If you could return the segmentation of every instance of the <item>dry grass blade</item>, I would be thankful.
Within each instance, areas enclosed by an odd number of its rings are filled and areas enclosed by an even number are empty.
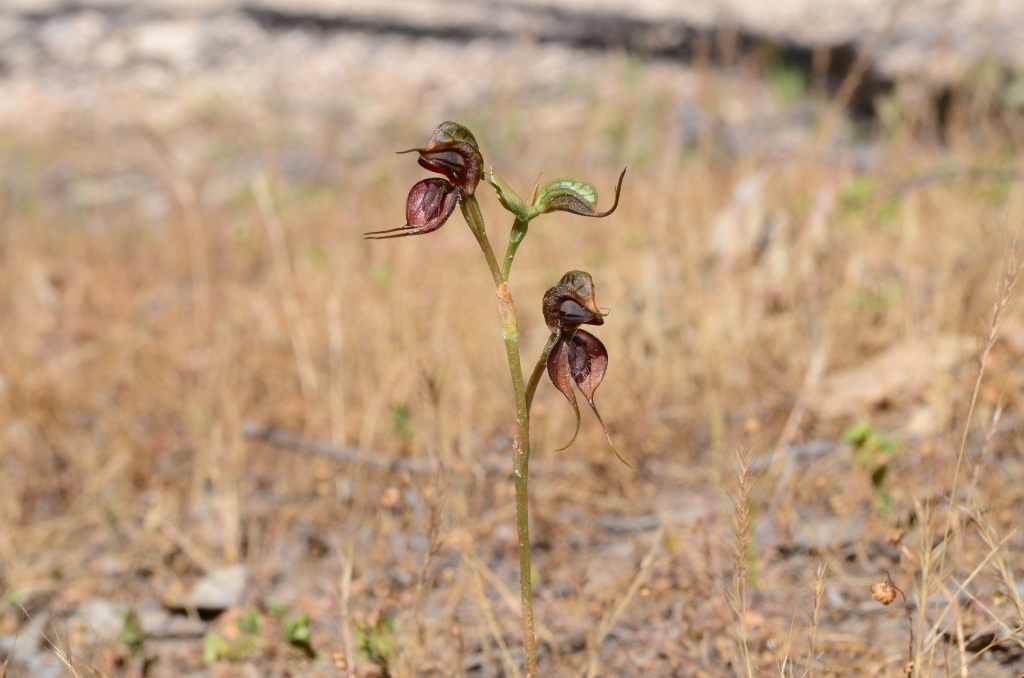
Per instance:
[[[147,136],[152,144],[158,170],[170,188],[180,208],[185,232],[192,276],[194,315],[194,328],[201,339],[205,337],[211,326],[211,309],[210,268],[208,240],[200,202],[194,184],[181,172],[172,159],[172,150],[165,139],[154,131],[147,129]]]
[[[344,328],[342,320],[342,305],[341,296],[336,292],[332,292],[327,301],[326,312],[328,330],[330,407],[331,417],[332,444],[336,447],[344,447],[346,440],[346,418],[344,376]]]
[[[465,563],[469,565],[475,572],[481,576],[492,586],[512,612],[518,617],[522,617],[522,610],[518,599],[499,577],[493,572],[475,555],[463,552],[462,556]],[[540,620],[535,620],[537,636],[546,642],[553,643],[557,641],[554,635]]]
[[[749,571],[748,566],[752,556],[753,534],[752,518],[753,514],[753,495],[755,479],[754,470],[754,453],[752,449],[736,455],[737,468],[734,470],[736,485],[730,497],[731,502],[730,525],[733,536],[732,550],[733,562],[732,585],[729,592],[729,603],[732,609],[739,637],[737,643],[740,654],[740,660],[737,664],[737,670],[742,670],[748,678],[753,678],[755,671],[755,664],[750,652],[749,641],[747,597]]]
[[[767,515],[774,516],[784,495],[788,490],[796,461],[789,452],[791,445],[795,440],[811,399],[819,384],[828,362],[832,343],[831,336],[826,336],[820,340],[812,356],[806,371],[800,394],[788,417],[775,449],[771,464],[780,474],[771,504],[766,511]]]
[[[935,645],[942,636],[939,631],[946,616],[954,607],[955,602],[974,578],[978,576],[989,562],[994,558],[999,549],[1003,547],[1014,535],[1016,531],[1010,531],[1005,537],[992,547],[981,562],[974,568],[970,574],[955,590],[946,592],[947,599],[951,602],[943,610],[933,624],[927,635],[929,639],[926,650],[933,653]]]
[[[343,561],[343,572],[341,580],[341,592],[339,608],[339,614],[342,620],[342,639],[345,662],[345,675],[350,678],[354,675],[355,662],[356,656],[354,650],[353,638],[351,626],[351,615],[350,608],[352,581],[354,561],[354,550],[350,545],[339,551]]]
[[[513,659],[505,641],[499,625],[492,611],[485,595],[481,571],[471,565],[473,571],[471,575],[474,585],[473,590],[476,607],[484,618],[494,643],[498,646],[507,675],[516,678],[521,678],[521,674],[518,666]],[[470,562],[464,555],[465,562],[470,565]]]
[[[809,632],[809,637],[807,659],[807,664],[801,678],[806,678],[810,675],[816,660],[816,650],[817,634],[821,619],[820,616],[822,600],[824,595],[825,583],[828,571],[827,561],[820,560],[814,572],[813,611],[812,622]]]
[[[605,612],[598,626],[594,639],[588,652],[587,661],[577,673],[577,678],[585,675],[589,678],[596,678],[600,672],[600,661],[599,657],[602,645],[610,632],[618,622],[645,582],[663,545],[665,531],[662,527],[653,536],[651,545],[641,561],[640,566],[636,574],[622,597],[614,607]]]
[[[273,204],[268,180],[265,174],[261,174],[252,182],[252,188],[265,228],[270,248],[276,280],[287,320],[299,376],[303,392],[309,403],[308,410],[312,405],[311,400],[317,393],[317,380],[308,336],[302,316],[300,305],[296,296],[291,265],[283,227]]]

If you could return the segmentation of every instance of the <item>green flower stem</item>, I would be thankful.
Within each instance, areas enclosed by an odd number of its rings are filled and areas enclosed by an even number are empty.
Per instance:
[[[528,230],[528,222],[517,218],[514,223],[511,231],[502,269],[502,275],[504,280],[508,280],[512,263],[517,250]]]
[[[501,285],[506,280],[500,269],[486,233],[483,217],[476,196],[471,194],[463,197],[460,203],[463,215],[471,230],[479,243],[492,274],[496,287]]]
[[[547,358],[549,350],[557,338],[557,333],[552,333],[543,350],[534,369],[526,388],[526,404],[528,414],[532,407],[532,402],[537,388],[545,370],[547,365]]]
[[[532,602],[530,545],[529,540],[528,497],[528,474],[530,450],[529,441],[529,410],[521,363],[518,326],[515,305],[504,276],[499,268],[485,231],[485,225],[475,196],[469,195],[462,202],[463,213],[479,243],[495,280],[499,315],[515,396],[517,415],[517,427],[513,445],[513,464],[516,499],[516,516],[520,562],[520,584],[522,604],[522,617],[527,678],[536,678],[536,643]],[[506,260],[506,269],[511,262]]]

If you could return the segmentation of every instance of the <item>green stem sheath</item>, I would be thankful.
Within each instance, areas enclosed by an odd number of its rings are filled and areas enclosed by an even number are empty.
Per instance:
[[[461,204],[463,213],[480,246],[495,281],[499,315],[515,396],[517,415],[517,426],[513,446],[513,465],[516,500],[516,516],[520,562],[520,584],[522,603],[522,617],[527,678],[536,678],[536,644],[532,600],[528,505],[529,433],[529,411],[526,385],[523,378],[519,341],[519,332],[515,306],[507,284],[507,278],[515,248],[510,243],[504,269],[500,269],[486,234],[485,225],[475,195],[464,196]]]

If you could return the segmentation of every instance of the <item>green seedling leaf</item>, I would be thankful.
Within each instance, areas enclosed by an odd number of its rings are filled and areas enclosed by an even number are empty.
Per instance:
[[[215,633],[209,633],[204,637],[202,654],[202,658],[205,663],[214,663],[227,656],[230,650],[230,645],[224,638]]]
[[[397,652],[397,641],[394,635],[394,621],[390,617],[384,616],[372,625],[367,623],[359,624],[355,630],[358,651],[365,659],[379,667],[383,676],[390,676],[390,662]]]
[[[791,103],[801,98],[806,92],[808,84],[807,79],[802,70],[795,67],[784,65],[779,65],[769,71],[767,78],[771,88],[785,103]]]
[[[875,491],[874,506],[881,514],[887,514],[891,506],[891,497],[888,491],[883,488],[890,469],[889,460],[898,452],[901,446],[900,441],[876,430],[867,422],[861,422],[849,428],[841,434],[842,439],[854,446],[853,461],[857,466],[871,471],[870,480]]]
[[[878,512],[883,515],[888,515],[891,509],[891,494],[887,491],[882,491],[875,496],[874,505]]]
[[[304,614],[286,622],[283,631],[283,637],[286,642],[294,648],[309,658],[316,658],[316,653],[310,643],[310,634],[308,626],[308,617]]]
[[[271,603],[268,612],[270,617],[278,621],[283,618],[287,611],[287,607],[282,601],[275,601]]]
[[[858,214],[866,209],[878,190],[878,184],[876,180],[860,176],[854,176],[839,195],[838,202],[840,211],[846,214]]]
[[[258,635],[259,631],[258,618],[257,610],[250,608],[247,614],[236,619],[236,623],[239,629],[244,633],[248,635]]]
[[[846,429],[841,435],[842,440],[849,443],[860,446],[866,442],[873,432],[871,425],[866,422],[861,422]]]
[[[141,628],[138,618],[134,610],[129,610],[123,614],[122,625],[119,635],[120,639],[129,649],[133,655],[138,655],[142,648],[145,639],[145,635]]]
[[[413,430],[411,426],[411,411],[406,405],[401,405],[393,408],[391,417],[393,428],[397,436],[403,440],[410,441],[413,437]]]
[[[308,627],[308,618],[305,614],[292,619],[286,622],[283,632],[284,639],[290,643],[300,642],[309,640],[310,635]]]
[[[673,534],[666,534],[664,541],[665,550],[669,553],[675,553],[675,552],[679,546],[679,541],[677,537]]]

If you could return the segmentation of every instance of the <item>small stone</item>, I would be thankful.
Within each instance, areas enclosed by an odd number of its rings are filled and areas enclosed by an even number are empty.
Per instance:
[[[69,626],[73,626],[77,623],[82,625],[86,637],[91,643],[116,641],[123,626],[126,607],[117,605],[108,600],[100,599],[93,599],[83,603],[69,622]]]
[[[179,69],[186,69],[198,63],[202,48],[202,27],[198,21],[181,20],[179,21],[160,21],[144,24],[135,32],[132,44],[136,57],[160,62]]]
[[[39,38],[49,54],[58,61],[70,64],[82,63],[88,60],[88,55],[107,29],[107,22],[103,14],[95,11],[82,11],[70,15],[56,17],[46,22],[39,32]]]
[[[209,612],[221,612],[237,604],[240,600],[244,591],[248,573],[247,566],[239,564],[225,567],[212,571],[200,579],[189,593],[180,600],[167,600],[167,606],[173,609],[193,609]]]
[[[379,501],[381,507],[388,509],[394,508],[398,503],[402,496],[400,491],[397,487],[391,486],[384,490],[380,496]]]

